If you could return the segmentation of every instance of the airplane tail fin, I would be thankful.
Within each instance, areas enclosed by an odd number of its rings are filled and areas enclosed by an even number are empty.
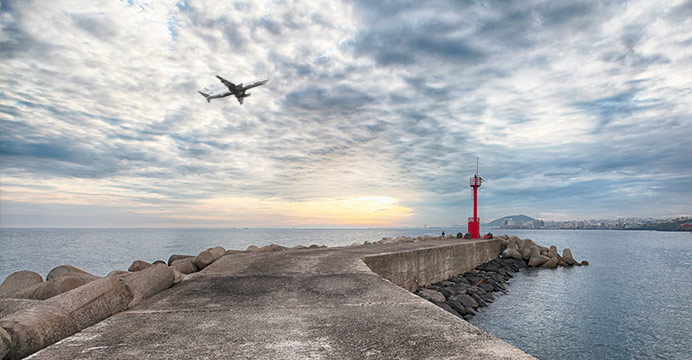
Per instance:
[[[198,91],[198,93],[199,93],[205,97],[205,98],[208,102],[209,103],[210,103],[210,99],[211,100],[209,96],[209,94],[207,94],[201,91]]]

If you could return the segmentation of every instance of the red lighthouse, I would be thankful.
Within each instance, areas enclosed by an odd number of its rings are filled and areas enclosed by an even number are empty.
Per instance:
[[[477,191],[483,181],[485,181],[478,173],[478,157],[477,159],[477,170],[476,175],[470,178],[470,185],[473,189],[473,217],[468,218],[468,231],[474,239],[480,238],[480,219],[477,213]]]

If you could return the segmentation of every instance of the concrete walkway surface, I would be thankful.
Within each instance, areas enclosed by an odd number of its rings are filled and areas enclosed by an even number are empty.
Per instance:
[[[365,256],[384,253],[396,253],[482,240],[467,240],[447,239],[422,242],[256,253],[241,253],[226,255],[201,272],[123,312],[109,318],[28,357],[32,359],[431,359],[528,359],[532,357],[372,272],[361,259]]]

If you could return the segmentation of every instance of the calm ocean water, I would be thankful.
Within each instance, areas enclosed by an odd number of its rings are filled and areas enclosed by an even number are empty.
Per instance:
[[[226,249],[246,250],[249,245],[263,246],[273,243],[289,247],[314,244],[330,246],[347,246],[356,243],[379,241],[382,237],[439,235],[443,229],[448,233],[467,232],[461,229],[414,228],[410,229],[4,229],[0,229],[0,280],[17,270],[29,270],[38,272],[45,277],[52,268],[64,264],[70,264],[95,275],[104,276],[112,270],[126,270],[132,261],[140,259],[151,262],[158,259],[165,260],[173,253],[195,255],[209,247],[222,246]]]
[[[570,247],[576,260],[589,260],[590,266],[544,270],[529,269],[511,279],[508,294],[500,297],[471,320],[473,324],[541,359],[692,359],[692,233],[682,233],[639,231],[567,230],[561,231],[541,230],[527,231],[511,230],[522,239],[528,237],[544,246],[555,245],[560,249]]]
[[[592,265],[586,267],[560,268],[553,270],[528,270],[517,274],[510,282],[509,294],[500,297],[490,306],[481,310],[471,323],[541,359],[692,359],[692,234],[642,231],[490,230],[497,234],[508,233],[530,238],[542,245],[556,245],[560,249],[570,247],[577,260],[587,259]],[[401,236],[438,235],[442,229],[82,229],[0,229],[0,280],[16,270],[33,270],[45,276],[53,267],[63,264],[71,264],[101,277],[114,269],[126,269],[133,260],[166,260],[172,253],[195,254],[208,247],[220,245],[228,249],[244,249],[248,246],[275,243],[287,246],[318,244],[330,246],[345,246],[355,242],[376,241],[385,236]],[[466,230],[444,229],[448,234]]]

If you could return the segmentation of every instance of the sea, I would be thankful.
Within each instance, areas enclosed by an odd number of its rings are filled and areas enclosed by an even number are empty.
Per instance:
[[[486,229],[496,234],[507,234],[532,239],[543,246],[556,245],[560,250],[569,246],[576,260],[589,260],[590,266],[552,269],[528,269],[516,274],[511,280],[508,292],[497,297],[494,303],[480,311],[470,322],[476,326],[540,359],[692,359],[692,234],[677,232],[584,230],[512,230]],[[171,254],[195,254],[207,248],[220,245],[227,249],[243,250],[252,245],[261,246],[274,243],[286,246],[306,245],[348,246],[353,243],[372,242],[384,237],[438,235],[444,230],[448,234],[465,233],[466,229],[421,228],[401,229],[97,229],[16,229],[2,228],[0,232],[0,280],[17,270],[33,270],[45,276],[51,269],[61,264],[70,264],[101,277],[113,270],[125,270],[133,260],[167,260]]]

